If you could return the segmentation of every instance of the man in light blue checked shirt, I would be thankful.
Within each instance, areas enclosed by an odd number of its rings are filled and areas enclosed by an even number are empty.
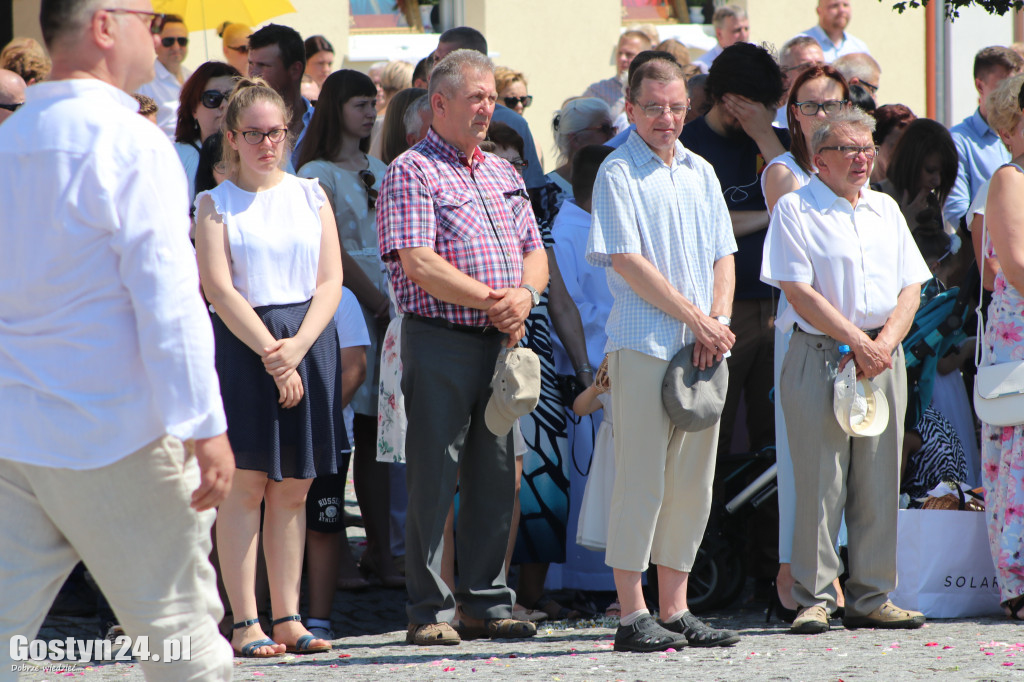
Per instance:
[[[586,256],[593,265],[605,267],[614,302],[606,328],[615,440],[616,477],[612,496],[606,563],[612,567],[623,616],[614,641],[617,651],[660,651],[686,643],[692,646],[728,646],[740,640],[735,632],[710,628],[687,610],[687,582],[709,515],[719,425],[697,432],[684,432],[673,427],[661,400],[662,379],[672,357],[686,344],[696,342],[693,363],[703,368],[722,358],[736,340],[728,325],[735,280],[733,254],[737,248],[721,187],[712,167],[677,141],[689,104],[682,67],[663,59],[655,59],[636,69],[627,92],[626,111],[638,126],[625,143],[605,160],[595,182],[592,227]],[[640,582],[649,558],[658,565],[661,623],[656,622],[646,609]]]

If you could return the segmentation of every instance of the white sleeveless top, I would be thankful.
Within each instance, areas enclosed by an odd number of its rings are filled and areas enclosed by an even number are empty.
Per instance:
[[[812,176],[804,171],[800,166],[791,152],[788,151],[783,154],[776,157],[765,167],[761,174],[760,181],[763,196],[766,196],[765,187],[765,173],[772,165],[782,165],[792,172],[798,183],[801,188],[807,185],[810,181]],[[767,209],[769,213],[769,218],[771,215],[771,209]]]
[[[206,194],[213,200],[215,209],[225,223],[229,246],[233,287],[255,308],[259,306],[300,303],[310,299],[315,291],[322,233],[319,209],[328,200],[316,180],[305,180],[285,173],[280,183],[273,188],[255,193],[244,191],[229,180],[197,196],[196,206]]]

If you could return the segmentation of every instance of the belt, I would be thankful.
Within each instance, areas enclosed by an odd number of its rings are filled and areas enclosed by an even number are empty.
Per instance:
[[[434,317],[428,317],[408,312],[404,314],[406,318],[427,324],[433,326],[463,333],[472,334],[480,336],[489,336],[501,333],[495,326],[482,326],[466,325],[452,322],[444,318]]]
[[[884,327],[877,327],[877,328],[866,330],[860,330],[864,333],[872,340],[875,340],[880,333]],[[798,331],[810,334],[806,332],[799,327],[798,323],[793,323],[793,330],[794,332]]]

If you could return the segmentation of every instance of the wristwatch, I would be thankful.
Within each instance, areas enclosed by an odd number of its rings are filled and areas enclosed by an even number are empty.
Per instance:
[[[728,327],[731,325],[731,318],[723,315],[719,315],[714,317],[718,322]]]
[[[535,307],[539,305],[541,298],[540,294],[537,289],[532,286],[528,284],[522,284],[520,288],[528,290],[531,295],[532,299],[532,306]]]

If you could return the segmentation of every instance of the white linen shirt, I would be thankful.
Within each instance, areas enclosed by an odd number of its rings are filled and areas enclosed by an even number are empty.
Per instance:
[[[177,123],[178,111],[182,84],[178,82],[177,78],[167,70],[159,60],[154,60],[155,79],[139,87],[138,92],[152,98],[158,106],[157,117],[157,124],[170,140],[174,140]],[[182,66],[184,81],[187,81],[192,72]]]
[[[761,280],[778,288],[780,282],[798,282],[809,284],[848,320],[861,329],[868,330],[883,327],[895,308],[899,294],[906,286],[927,281],[932,275],[920,254],[898,205],[886,194],[862,188],[856,207],[837,195],[815,175],[807,185],[781,197],[775,207],[765,241]],[[778,324],[784,331],[795,323],[806,333],[823,334],[800,316],[790,305],[779,317]]]
[[[693,333],[681,322],[640,297],[611,266],[611,254],[638,253],[651,262],[676,290],[705,313],[709,314],[713,298],[714,262],[737,251],[731,222],[718,179],[711,164],[676,142],[673,163],[669,167],[634,130],[624,144],[608,156],[599,170],[594,187],[592,225],[587,250],[587,261],[596,266],[604,267],[614,302],[606,326],[608,337],[605,352],[628,348],[668,361],[685,345],[694,341]]]
[[[166,434],[183,439],[213,437],[227,428],[215,369],[211,323],[198,289],[198,271],[188,236],[187,184],[170,141],[153,125],[137,114],[137,101],[112,86],[91,78],[40,83],[27,89],[26,104],[0,127],[0,323],[0,458],[47,467],[90,469],[111,464]]]

